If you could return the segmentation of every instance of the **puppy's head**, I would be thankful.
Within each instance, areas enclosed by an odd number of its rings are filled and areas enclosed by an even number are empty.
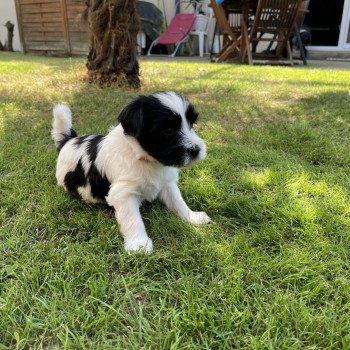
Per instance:
[[[191,165],[194,161],[203,160],[206,156],[206,147],[204,142],[194,131],[193,126],[197,119],[198,114],[191,103],[184,97],[173,92],[161,92],[146,96],[140,96],[123,109],[118,119],[124,129],[124,133],[135,138],[144,150],[150,155],[164,165],[180,167]]]

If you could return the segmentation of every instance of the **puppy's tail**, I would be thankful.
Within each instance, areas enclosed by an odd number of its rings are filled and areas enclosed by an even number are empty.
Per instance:
[[[76,132],[72,128],[72,114],[70,109],[66,105],[62,104],[59,104],[54,107],[53,112],[53,118],[51,135],[59,152],[66,142],[72,138],[77,136]]]

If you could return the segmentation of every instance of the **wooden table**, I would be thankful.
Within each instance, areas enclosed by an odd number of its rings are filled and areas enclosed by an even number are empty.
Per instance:
[[[226,0],[222,3],[221,7],[222,5],[224,9],[230,11],[237,11],[240,13],[241,13],[243,8],[249,8],[253,9],[257,7],[258,0]]]
[[[235,53],[239,60],[242,61],[246,45],[248,45],[248,31],[247,33],[249,13],[254,13],[259,0],[226,0],[222,5],[218,5],[215,0],[210,0],[211,6],[213,9],[217,22],[221,31],[224,36],[224,46],[220,53],[216,57],[215,61],[220,62],[225,61],[230,56]],[[239,14],[241,15],[240,28],[236,28],[240,30],[240,35],[237,35],[238,31],[234,31],[231,27],[227,17],[229,13]]]
[[[261,38],[261,34],[257,40],[257,32],[253,30],[250,37],[248,33],[249,21],[249,16],[257,13],[261,13],[261,6],[257,9],[259,0],[225,0],[222,5],[218,5],[215,0],[210,0],[217,22],[221,32],[224,37],[224,47],[216,57],[215,61],[220,62],[225,61],[233,56],[243,64],[246,56],[249,64],[253,64],[253,54],[256,55],[255,51],[258,41],[268,41],[269,38],[265,39]],[[294,16],[294,25],[290,28],[288,32],[283,33],[277,23],[272,42],[277,42],[277,45],[282,44],[275,49],[276,53],[274,58],[278,59],[278,56],[281,55],[283,45],[286,45],[285,37],[290,35],[293,30],[298,41],[304,65],[307,64],[300,37],[299,28],[301,24],[297,22],[298,11],[304,15],[309,1],[303,0],[297,0],[299,4],[298,8],[292,7],[297,3],[284,4],[292,11],[290,16]],[[228,17],[229,13],[239,14],[240,21],[239,26],[236,25],[232,27],[229,22]],[[292,55],[289,43],[287,43],[287,49],[291,63],[293,65]],[[260,33],[273,33],[273,29],[264,27],[265,31],[260,31]],[[287,13],[287,8],[283,10],[283,6],[280,6],[279,10],[283,14]],[[254,44],[251,51],[248,46],[250,41],[254,41],[255,47]],[[274,59],[270,55],[266,55],[268,60]],[[286,25],[289,26],[291,24],[286,21]],[[279,39],[282,32],[282,40]],[[258,26],[259,21],[254,25]],[[258,19],[261,19],[260,14]],[[265,18],[261,21],[264,22]]]

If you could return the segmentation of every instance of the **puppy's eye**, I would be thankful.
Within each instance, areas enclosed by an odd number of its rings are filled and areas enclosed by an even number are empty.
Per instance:
[[[166,136],[172,136],[174,133],[174,129],[170,128],[166,128],[168,129],[163,130],[163,134]]]

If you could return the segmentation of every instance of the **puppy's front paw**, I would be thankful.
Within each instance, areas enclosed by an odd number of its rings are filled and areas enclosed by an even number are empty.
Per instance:
[[[147,237],[148,238],[142,239],[137,239],[125,241],[124,244],[125,250],[128,252],[143,252],[147,254],[151,253],[153,249],[153,244],[151,239]]]
[[[200,212],[190,211],[188,220],[191,224],[196,225],[200,225],[209,223],[211,220],[209,216],[204,212]]]

